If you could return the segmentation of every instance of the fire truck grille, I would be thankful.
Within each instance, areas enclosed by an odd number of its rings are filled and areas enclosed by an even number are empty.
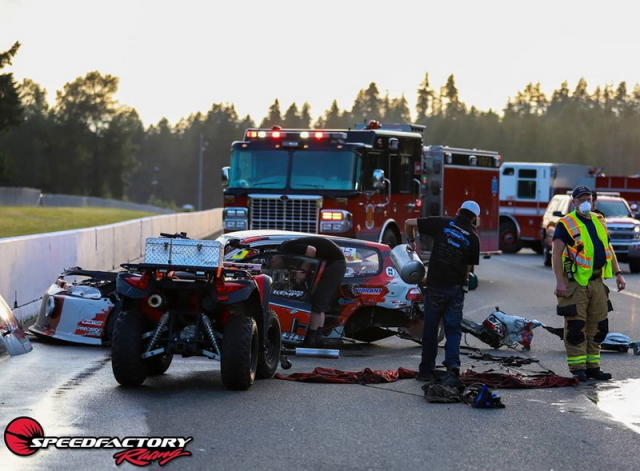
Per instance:
[[[251,198],[250,203],[250,229],[269,229],[286,230],[313,233],[318,233],[318,222],[319,204],[321,200],[317,198],[311,199],[280,199],[280,197],[272,198]]]

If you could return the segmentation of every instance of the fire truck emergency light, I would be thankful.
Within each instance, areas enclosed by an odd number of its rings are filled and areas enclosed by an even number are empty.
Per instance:
[[[339,221],[343,220],[345,216],[343,212],[339,211],[336,211],[325,210],[321,211],[321,219],[324,221]]]

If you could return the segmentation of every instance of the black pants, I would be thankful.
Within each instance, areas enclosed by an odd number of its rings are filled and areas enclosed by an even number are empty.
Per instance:
[[[329,309],[336,295],[343,280],[346,269],[346,262],[342,260],[328,262],[312,295],[312,311],[316,313],[326,313]]]

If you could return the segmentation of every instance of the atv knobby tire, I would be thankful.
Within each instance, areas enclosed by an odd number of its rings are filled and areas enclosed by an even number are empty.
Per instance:
[[[221,366],[221,374],[223,383],[228,389],[237,390],[246,390],[253,384],[256,374],[259,352],[259,341],[257,325],[253,318],[240,315],[232,315],[225,326],[223,334]]]
[[[141,314],[135,311],[122,311],[118,316],[114,328],[111,344],[112,356],[111,360],[113,373],[117,382],[124,386],[136,386],[142,384],[148,374],[148,366],[141,357],[143,350],[143,341],[142,336],[144,332],[144,320]]]
[[[270,315],[265,327],[266,331],[264,348],[260,352],[257,368],[256,377],[260,379],[272,378],[277,370],[280,356],[281,344],[281,328],[278,316]]]
[[[166,354],[159,355],[143,360],[146,364],[148,371],[148,376],[161,375],[167,371],[171,364],[173,356],[173,354],[168,354],[164,353]]]

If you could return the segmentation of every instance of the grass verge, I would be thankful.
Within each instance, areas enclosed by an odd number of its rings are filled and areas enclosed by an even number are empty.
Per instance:
[[[103,225],[154,215],[148,212],[127,210],[115,208],[79,207],[11,207],[1,206],[0,211],[0,238],[67,230]]]

